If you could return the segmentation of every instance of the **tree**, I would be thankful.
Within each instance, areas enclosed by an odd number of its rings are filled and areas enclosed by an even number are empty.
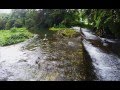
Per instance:
[[[68,27],[72,26],[70,25],[74,25],[74,24],[79,22],[79,16],[78,18],[79,14],[78,16],[78,10],[74,9],[41,9],[38,11],[37,18],[37,22],[36,20],[37,25],[41,27],[41,26],[46,27],[50,27],[54,25],[64,24],[65,25]]]
[[[120,37],[120,30],[119,32],[120,24],[120,10],[118,9],[98,9],[100,10],[96,9],[87,9],[82,11],[85,13],[83,14],[84,18],[87,18],[89,23],[93,23],[92,24],[91,26],[94,28],[96,27],[97,29],[96,30],[97,32],[101,32],[102,36],[107,36],[108,38],[108,35],[111,36],[109,35],[114,36],[117,38]]]
[[[23,26],[22,21],[19,19],[17,19],[14,23],[14,27],[15,27],[19,28]]]

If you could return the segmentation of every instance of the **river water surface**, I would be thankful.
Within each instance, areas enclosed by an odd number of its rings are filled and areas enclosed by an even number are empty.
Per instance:
[[[78,37],[72,38],[58,38],[53,36],[49,37],[50,35],[47,36],[47,40],[44,40],[44,34],[35,34],[34,37],[24,42],[13,45],[2,47],[0,47],[0,81],[83,81],[88,80],[97,81],[95,80],[102,81],[119,81],[120,79],[120,41],[115,39],[111,39],[101,38],[95,35],[91,30],[81,28],[81,34],[82,35]],[[80,28],[78,27],[73,27],[76,31],[80,32]],[[83,39],[81,41],[81,36],[82,36]]]
[[[86,59],[91,61],[92,65],[93,69],[92,67],[93,70],[90,70],[95,74],[96,78],[94,78],[94,80],[111,81],[119,81],[120,79],[120,44],[119,40],[108,39],[102,38],[101,38],[97,36],[91,31],[87,29],[82,29],[82,33],[84,37],[83,42],[82,40],[85,49],[89,56],[89,58],[86,58]]]
[[[47,36],[47,38],[45,41],[44,36],[45,35],[39,34],[35,34],[34,37],[21,43],[13,45],[2,47],[0,47],[0,80],[3,81],[72,81],[85,80],[86,76],[84,68],[82,53],[81,49],[82,51],[81,41],[79,37],[73,38],[59,38],[61,39],[52,36],[50,37]]]

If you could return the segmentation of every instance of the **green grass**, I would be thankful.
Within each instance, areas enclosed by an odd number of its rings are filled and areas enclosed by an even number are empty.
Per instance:
[[[25,28],[12,28],[9,30],[0,30],[0,46],[5,46],[14,44],[25,41],[25,40],[30,38],[34,35],[32,33],[28,32],[29,31]]]
[[[74,37],[75,37],[79,35],[80,34],[73,29],[67,28],[55,28],[53,27],[49,29],[49,30],[57,32],[57,35],[64,37],[71,37],[69,38]]]

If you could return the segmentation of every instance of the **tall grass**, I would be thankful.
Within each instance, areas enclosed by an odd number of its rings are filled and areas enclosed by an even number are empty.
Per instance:
[[[26,28],[12,28],[9,30],[0,30],[0,46],[4,46],[14,44],[25,41],[27,39],[28,39],[33,36],[33,34],[29,32],[28,31]]]

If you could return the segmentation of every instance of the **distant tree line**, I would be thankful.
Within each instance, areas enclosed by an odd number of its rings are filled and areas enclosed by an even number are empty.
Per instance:
[[[79,13],[77,9],[12,9],[12,10],[11,14],[7,15],[9,14],[1,14],[0,17],[0,30],[7,29],[9,29],[13,27],[27,27],[29,29],[41,28],[42,27],[46,28],[54,26],[61,26],[70,27],[71,25],[75,25],[79,24]]]
[[[103,37],[110,37],[119,38],[120,36],[120,9],[12,9],[12,12],[9,14],[0,14],[0,30],[8,29],[8,30],[13,27],[25,27],[30,30],[39,29],[42,27],[44,28],[55,27],[66,27],[77,26],[90,28],[96,32],[99,35]]]

